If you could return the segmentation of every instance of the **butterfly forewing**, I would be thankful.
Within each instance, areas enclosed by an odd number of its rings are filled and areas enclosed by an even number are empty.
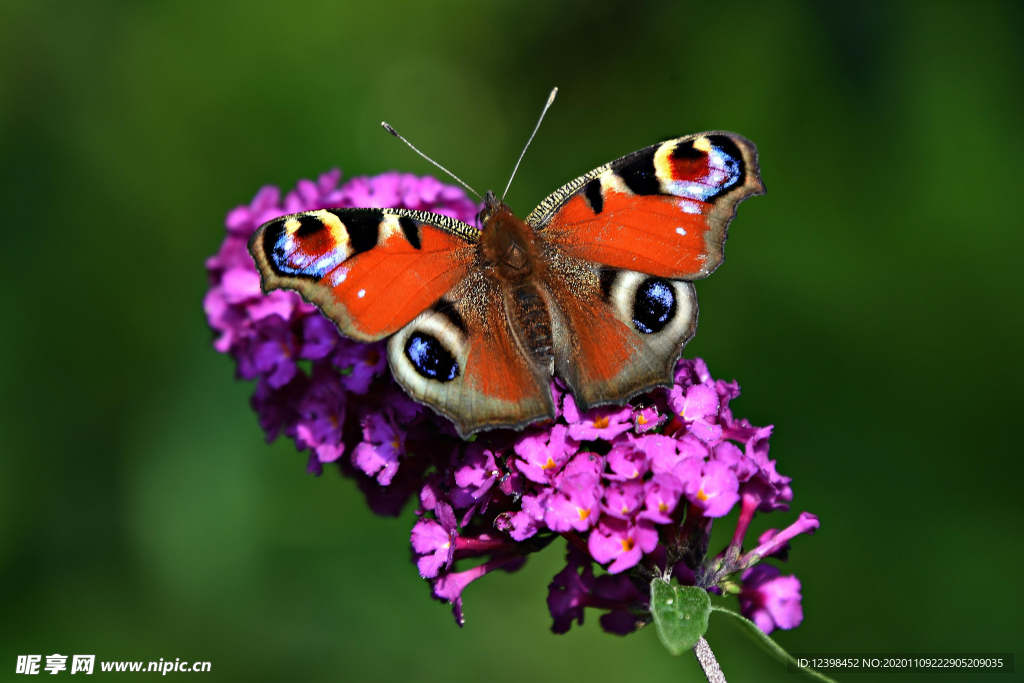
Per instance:
[[[265,223],[253,236],[248,246],[261,274],[263,291],[281,288],[295,290],[337,324],[341,333],[361,341],[376,341],[397,332],[465,277],[473,264],[478,231],[471,226],[443,215],[409,211],[382,209],[326,209],[289,215]]]
[[[749,140],[731,133],[711,132],[670,140],[623,157],[572,181],[545,199],[526,219],[548,241],[562,248],[568,255],[616,268],[630,269],[661,277],[691,280],[708,276],[723,260],[727,226],[735,214],[736,205],[747,197],[764,192],[758,169],[756,147]]]

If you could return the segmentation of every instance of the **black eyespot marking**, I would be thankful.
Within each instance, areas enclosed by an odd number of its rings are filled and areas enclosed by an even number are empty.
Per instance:
[[[412,245],[414,249],[421,250],[421,245],[419,228],[416,222],[407,216],[402,216],[397,219],[407,241]]]
[[[583,193],[587,202],[595,214],[600,214],[603,209],[603,196],[601,190],[601,183],[599,179],[595,178],[586,184]]]
[[[657,177],[654,162],[654,155],[657,150],[657,146],[652,149],[644,150],[629,157],[627,162],[615,170],[632,192],[638,195],[653,195],[662,194],[661,183]]]
[[[449,382],[459,375],[459,367],[457,361],[443,346],[437,338],[421,332],[416,332],[409,336],[405,346],[405,355],[419,374],[423,377],[441,382]]]
[[[379,210],[337,210],[332,212],[339,217],[348,234],[353,252],[353,256],[368,251],[377,245],[380,224],[383,219],[383,212]]]
[[[641,333],[648,334],[659,332],[665,328],[673,319],[676,309],[676,299],[674,289],[670,283],[662,279],[651,278],[641,283],[636,292],[633,308],[633,324]]]
[[[703,159],[707,154],[693,147],[693,140],[689,141],[683,141],[679,142],[673,151],[672,158],[679,160],[696,160]]]
[[[314,216],[297,216],[299,226],[294,233],[295,237],[302,238],[311,236],[325,229],[326,227],[322,220]]]
[[[458,329],[464,334],[468,333],[468,329],[462,316],[455,308],[452,302],[445,299],[441,299],[433,305],[432,310],[444,316]]]

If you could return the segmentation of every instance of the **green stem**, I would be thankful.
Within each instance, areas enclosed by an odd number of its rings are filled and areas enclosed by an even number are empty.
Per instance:
[[[811,668],[802,666],[787,652],[765,633],[753,622],[736,612],[722,607],[711,605],[711,612],[718,612],[728,615],[745,627],[745,632],[752,637],[772,654],[807,674],[827,683],[837,683],[836,681]]]

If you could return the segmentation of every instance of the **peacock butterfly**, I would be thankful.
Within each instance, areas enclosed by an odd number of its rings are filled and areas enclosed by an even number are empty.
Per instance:
[[[492,192],[486,192],[478,228],[441,214],[397,209],[325,209],[288,215],[265,223],[253,234],[248,246],[261,274],[263,290],[291,289],[319,308],[347,337],[366,342],[389,338],[387,353],[393,375],[411,396],[449,418],[464,437],[484,429],[523,426],[555,415],[550,379],[557,374],[570,389],[580,410],[622,401],[658,386],[671,385],[674,366],[696,329],[698,307],[692,281],[708,276],[723,260],[727,228],[741,200],[763,192],[755,144],[731,132],[706,132],[656,144],[594,169],[556,190],[522,221]]]

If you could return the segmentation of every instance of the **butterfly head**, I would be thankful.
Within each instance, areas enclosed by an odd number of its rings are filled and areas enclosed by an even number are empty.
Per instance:
[[[488,190],[483,197],[484,207],[478,216],[479,224],[484,229],[490,220],[500,213],[505,212],[511,213],[511,209],[499,199],[492,190]]]

